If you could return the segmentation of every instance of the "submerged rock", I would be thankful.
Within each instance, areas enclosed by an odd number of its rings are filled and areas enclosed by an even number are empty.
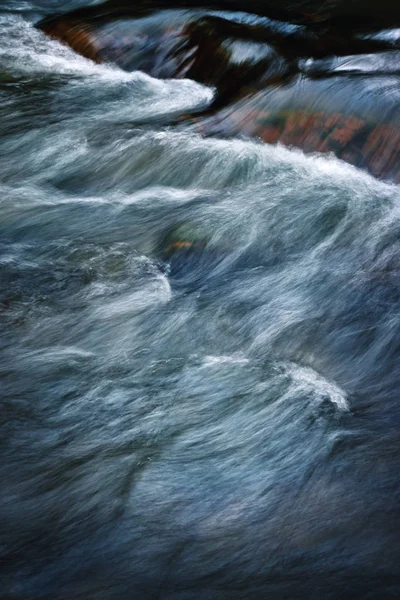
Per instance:
[[[160,244],[158,251],[159,255],[164,259],[168,260],[177,253],[199,252],[205,249],[207,242],[207,236],[193,223],[184,222],[177,225],[167,231],[164,236]]]
[[[267,143],[278,143],[299,148],[307,152],[330,152],[349,163],[367,170],[375,176],[400,182],[400,116],[399,111],[400,87],[396,78],[373,78],[372,82],[367,78],[345,78],[339,77],[326,80],[307,80],[300,76],[287,85],[266,89],[245,97],[208,117],[194,121],[195,129],[204,135],[245,136],[258,138]]]
[[[351,28],[348,21],[338,28],[332,17],[328,25],[296,26],[250,16],[227,13],[217,14],[204,9],[196,11],[172,10],[155,10],[161,3],[145,1],[133,5],[127,2],[111,2],[45,20],[38,25],[48,34],[69,45],[79,53],[97,62],[111,62],[128,71],[141,70],[157,78],[190,78],[216,89],[215,100],[208,112],[195,119],[185,116],[185,122],[204,135],[256,137],[267,143],[279,143],[300,148],[307,152],[331,152],[349,163],[368,170],[377,177],[400,181],[399,142],[400,138],[399,115],[399,36],[361,33],[363,16],[375,14],[377,7],[375,2],[351,3],[352,14],[360,17],[359,26]],[[273,14],[274,2],[264,3],[250,2],[245,9],[264,14]],[[311,0],[284,3],[285,10],[311,9],[316,3]],[[346,12],[346,3],[329,2],[332,16]],[[213,4],[214,8],[239,8],[235,3],[222,0]],[[388,11],[394,9],[393,3],[387,0]],[[199,6],[189,0],[184,6]]]
[[[128,71],[142,70],[154,77],[163,78],[189,78],[216,88],[218,103],[231,96],[244,85],[259,79],[284,76],[288,70],[288,61],[261,35],[259,27],[248,27],[215,16],[191,14],[181,11],[163,11],[155,15],[134,19],[118,19],[109,21],[97,20],[80,21],[68,16],[41,24],[45,32],[70,46],[80,54],[97,62],[111,62]]]
[[[224,258],[227,254],[227,249],[214,242],[211,235],[195,222],[184,221],[169,229],[161,239],[155,254],[163,261],[167,272],[176,285],[182,284],[186,287],[191,285],[195,285],[199,282],[204,283],[204,281],[213,276],[213,270]]]

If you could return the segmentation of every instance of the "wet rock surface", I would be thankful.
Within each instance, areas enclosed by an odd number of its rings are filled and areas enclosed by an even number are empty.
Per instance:
[[[195,130],[205,134],[224,136],[251,136],[268,143],[279,143],[300,148],[307,152],[329,152],[354,165],[368,170],[377,177],[396,181],[400,179],[399,150],[400,132],[397,107],[400,91],[399,33],[395,30],[372,34],[361,18],[357,26],[352,27],[351,22],[344,20],[342,27],[332,20],[323,24],[293,25],[244,13],[215,13],[202,8],[199,13],[180,10],[155,10],[156,5],[141,3],[134,6],[108,2],[103,5],[44,20],[39,25],[46,33],[67,44],[84,56],[98,62],[111,62],[128,71],[141,70],[157,78],[189,78],[215,88],[214,102],[205,115],[196,117]],[[360,17],[377,8],[373,3],[360,5],[352,3],[352,8]],[[332,14],[338,14],[346,7],[340,3],[331,3]],[[254,7],[245,6],[263,14],[260,5]],[[264,10],[268,15],[269,3]],[[301,7],[295,3],[290,8]]]
[[[399,399],[400,187],[379,179],[397,180],[398,47],[395,19],[386,30],[313,17],[306,25],[250,13],[213,10],[209,7],[145,10],[137,3],[123,14],[114,2],[70,12],[90,0],[65,0],[66,17],[50,17],[61,8],[58,0],[7,0],[0,7],[0,284],[0,366],[2,410],[0,416],[0,600],[397,600],[400,596]]]
[[[285,21],[296,22],[315,25],[324,22],[333,23],[340,22],[343,27],[356,25],[373,29],[379,26],[392,26],[399,23],[398,5],[395,0],[355,0],[348,2],[340,0],[251,0],[243,4],[235,0],[209,0],[205,3],[198,0],[183,0],[177,4],[169,3],[168,8],[197,9],[235,11],[242,11]],[[167,7],[164,0],[141,0],[141,2],[134,2],[130,0],[109,0],[102,5],[101,10],[89,8],[79,9],[75,14],[84,17],[94,18],[98,20],[105,18],[135,17],[153,12]],[[347,23],[342,21],[348,19]]]

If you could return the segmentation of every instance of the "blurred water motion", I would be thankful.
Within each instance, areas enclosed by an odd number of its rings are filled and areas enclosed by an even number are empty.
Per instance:
[[[92,20],[101,8],[91,5],[90,20],[89,47],[57,28],[63,44],[45,34],[37,25],[43,16],[53,25],[54,0],[15,0],[0,10],[0,159],[1,163],[0,246],[1,392],[0,598],[6,600],[257,600],[261,599],[378,600],[400,597],[399,488],[399,234],[398,141],[397,31],[355,31],[345,44],[336,25],[293,25],[261,16],[204,9],[150,12],[138,19]],[[76,9],[80,2],[73,0],[64,9]]]
[[[247,18],[241,14],[194,12],[171,10],[152,13],[140,18],[134,14],[128,19],[126,2],[123,7],[108,5],[73,12],[64,16],[46,19],[39,25],[45,32],[69,45],[81,54],[100,63],[111,62],[128,71],[142,70],[157,78],[189,78],[215,88],[215,97],[206,117],[201,116],[194,129],[203,134],[256,137],[267,143],[278,143],[298,147],[307,152],[331,152],[355,166],[368,169],[374,176],[398,182],[400,177],[399,131],[399,41],[397,33],[392,37],[372,35],[368,30],[361,33],[359,28],[343,31],[335,25],[314,28],[288,25],[260,17]]]

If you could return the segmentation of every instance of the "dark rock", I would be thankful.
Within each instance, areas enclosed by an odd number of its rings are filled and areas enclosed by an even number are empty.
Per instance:
[[[400,13],[397,0],[260,0],[249,0],[244,3],[234,0],[181,0],[177,3],[167,3],[163,0],[142,0],[138,2],[131,0],[110,0],[99,7],[91,7],[75,11],[74,16],[78,18],[91,18],[102,19],[136,17],[166,8],[170,9],[174,8],[237,11],[243,11],[268,17],[273,19],[317,25],[326,22],[339,22],[342,27],[346,27],[346,18],[348,27],[356,25],[373,29],[384,26],[391,27],[400,22]]]
[[[215,101],[207,114],[189,122],[200,132],[207,135],[256,137],[267,143],[279,143],[300,148],[307,152],[331,152],[349,163],[368,170],[375,176],[400,181],[400,132],[399,97],[400,93],[398,35],[391,36],[361,33],[359,28],[351,28],[348,21],[339,28],[332,17],[329,25],[289,26],[266,19],[242,17],[226,13],[225,18],[206,12],[174,10],[152,11],[158,4],[147,0],[138,4],[126,2],[110,2],[43,21],[39,25],[46,33],[68,44],[78,52],[98,62],[112,62],[127,70],[142,70],[157,78],[190,78],[216,88]],[[352,11],[359,9],[359,15],[373,14],[377,7],[376,2],[349,2]],[[274,2],[257,3],[251,1],[245,8],[267,13]],[[286,9],[311,7],[316,3],[311,0],[284,3]],[[333,16],[346,9],[344,2],[319,3],[331,7]],[[214,5],[233,8],[234,2],[222,0]],[[381,6],[393,7],[394,3],[384,0]],[[194,6],[194,1],[187,0],[185,6]]]

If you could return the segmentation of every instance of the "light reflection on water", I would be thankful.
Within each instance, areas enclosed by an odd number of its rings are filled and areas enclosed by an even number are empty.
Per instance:
[[[110,66],[93,65],[34,31],[19,17],[4,17],[1,55],[9,78],[2,86],[1,272],[2,432],[1,569],[5,597],[15,599],[120,598],[387,598],[398,591],[397,497],[399,284],[398,269],[399,191],[331,157],[304,156],[301,152],[247,141],[208,140],[163,126],[162,119],[210,102],[212,91],[190,81],[157,81],[141,74],[126,74]],[[179,222],[199,230],[205,242],[200,252],[168,266],[159,252],[160,239]],[[13,46],[6,44],[10,24],[16,34]]]

